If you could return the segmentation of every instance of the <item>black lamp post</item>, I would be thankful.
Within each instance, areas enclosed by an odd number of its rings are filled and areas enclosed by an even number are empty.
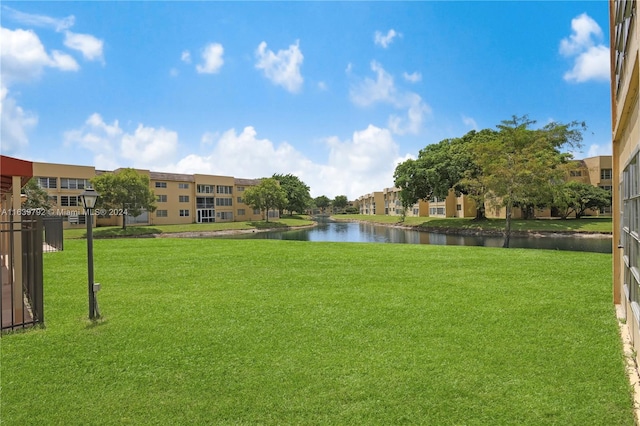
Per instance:
[[[91,212],[95,207],[99,195],[100,194],[91,188],[87,188],[80,196],[82,200],[85,211],[86,224],[87,228],[88,279],[89,314],[89,319],[94,320],[97,313],[94,289],[93,251],[92,217]]]

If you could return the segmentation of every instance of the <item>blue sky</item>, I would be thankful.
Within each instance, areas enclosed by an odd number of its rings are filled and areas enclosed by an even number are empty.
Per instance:
[[[50,2],[1,2],[1,154],[37,161],[94,166],[99,169],[132,167],[168,172],[218,174],[250,179],[292,172],[310,186],[312,197],[346,195],[351,198],[392,186],[396,163],[417,155],[421,148],[446,138],[461,136],[472,129],[493,128],[503,120],[526,114],[541,126],[549,122],[585,121],[588,127],[578,158],[611,153],[607,2]]]

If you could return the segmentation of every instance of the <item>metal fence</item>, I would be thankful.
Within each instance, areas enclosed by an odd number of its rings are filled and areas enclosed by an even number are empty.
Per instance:
[[[1,312],[0,327],[2,331],[19,329],[29,327],[38,323],[44,323],[43,291],[43,218],[39,216],[24,216],[20,219],[11,217],[9,221],[0,222],[0,259],[1,277],[0,308]]]
[[[44,252],[62,251],[64,247],[63,230],[63,216],[43,216],[44,238],[44,243],[43,248]]]

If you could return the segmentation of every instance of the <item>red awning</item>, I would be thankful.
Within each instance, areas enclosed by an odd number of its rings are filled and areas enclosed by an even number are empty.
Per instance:
[[[19,159],[2,155],[0,155],[0,193],[6,193],[11,192],[12,188],[13,176],[21,176],[21,188],[30,180],[33,175],[33,166],[32,162]]]

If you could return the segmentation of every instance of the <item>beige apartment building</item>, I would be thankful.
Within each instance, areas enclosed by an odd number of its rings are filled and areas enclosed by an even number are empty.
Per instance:
[[[625,318],[636,353],[640,350],[640,121],[638,100],[640,83],[639,70],[640,36],[640,25],[638,19],[638,0],[617,0],[609,2],[610,36],[612,135],[613,144],[612,167],[613,211],[613,299],[615,304],[619,305]]]
[[[244,221],[262,220],[262,213],[243,203],[242,195],[246,188],[260,184],[260,179],[241,179],[230,176],[165,173],[138,169],[137,172],[149,176],[150,186],[156,197],[157,209],[153,212],[143,211],[138,217],[124,216],[114,211],[97,216],[96,226],[109,226],[122,225],[122,220],[127,220],[127,224],[154,225]],[[93,166],[81,166],[33,162],[33,174],[40,186],[48,192],[52,205],[52,214],[64,216],[64,228],[86,226],[82,203],[79,196],[90,184],[91,178],[104,173],[118,173],[121,169],[110,171],[95,170]],[[269,219],[280,216],[277,211],[268,211]]]
[[[400,188],[394,187],[386,188],[382,190],[384,205],[384,214],[391,216],[402,216],[403,209],[400,194]],[[408,208],[405,214],[408,217],[418,217],[427,215],[429,205],[426,201],[419,200],[418,202]]]

